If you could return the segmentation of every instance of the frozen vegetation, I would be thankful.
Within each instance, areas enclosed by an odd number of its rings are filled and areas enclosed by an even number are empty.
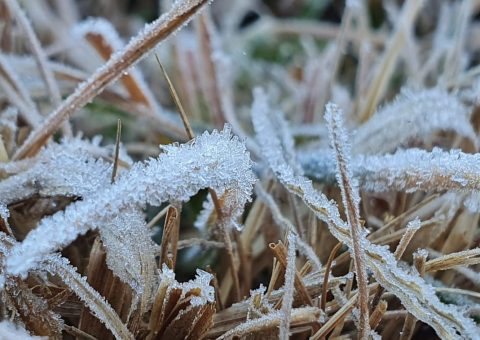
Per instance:
[[[480,202],[479,103],[480,4],[473,0],[435,1],[318,1],[202,0],[98,2],[0,0],[0,339],[349,339],[480,339]]]

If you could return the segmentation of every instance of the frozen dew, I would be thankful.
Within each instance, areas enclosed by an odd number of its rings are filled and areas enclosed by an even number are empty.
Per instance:
[[[131,208],[142,209],[147,204],[158,206],[167,201],[186,201],[201,189],[211,188],[219,193],[230,192],[235,198],[236,205],[232,206],[229,217],[233,220],[239,217],[246,202],[250,200],[255,178],[251,169],[251,160],[243,142],[231,134],[229,127],[221,132],[204,133],[192,142],[178,146],[163,146],[164,152],[156,159],[151,159],[143,163],[135,163],[131,169],[120,174],[114,184],[99,189],[86,196],[83,200],[69,205],[65,210],[43,219],[36,228],[29,233],[23,242],[14,247],[11,255],[6,261],[6,272],[15,275],[24,275],[46,255],[72,242],[75,238],[91,229],[101,229],[121,212]]]

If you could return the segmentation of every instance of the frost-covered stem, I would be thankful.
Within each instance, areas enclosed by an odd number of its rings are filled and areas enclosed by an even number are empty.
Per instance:
[[[77,110],[85,105],[94,97],[104,90],[106,86],[120,77],[128,68],[132,66],[142,58],[160,42],[166,38],[172,33],[190,20],[193,16],[208,0],[186,0],[176,2],[169,13],[165,14],[148,26],[140,33],[136,37],[131,40],[125,48],[112,56],[105,65],[95,73],[86,81],[79,86],[76,91],[72,94],[54,111],[50,114],[44,122],[31,133],[23,145],[18,149],[13,158],[18,159],[33,155],[58,128],[63,121]]]
[[[18,22],[22,27],[31,46],[32,50],[32,54],[37,64],[47,89],[50,94],[52,103],[55,107],[59,106],[61,102],[61,93],[52,71],[48,63],[48,59],[42,48],[30,22],[26,15],[16,0],[5,0],[5,3],[11,12],[14,13]],[[63,125],[63,130],[67,135],[71,135],[71,128],[68,122]]]
[[[291,318],[291,313],[294,294],[294,284],[296,268],[295,267],[296,255],[295,257],[296,245],[296,236],[292,229],[287,236],[288,244],[287,266],[286,267],[285,276],[284,293],[282,301],[282,311],[283,317],[280,324],[280,330],[279,339],[284,340],[289,340],[289,333]]]
[[[0,72],[2,73],[2,77],[0,77],[0,86],[6,94],[9,99],[20,111],[20,113],[30,126],[35,127],[39,125],[42,118],[37,109],[27,90],[22,84],[15,71],[10,65],[7,59],[4,55],[0,54]]]
[[[415,234],[419,230],[421,226],[421,221],[417,218],[409,222],[408,222],[406,230],[401,239],[395,251],[394,255],[397,260],[400,260],[408,245]],[[373,298],[371,303],[371,307],[372,311],[377,310],[379,306],[380,300],[385,290],[384,287],[380,287],[378,291],[375,294]]]
[[[281,321],[282,316],[280,312],[275,311],[256,319],[249,320],[226,332],[217,338],[217,340],[221,340],[232,339],[236,337],[240,338],[244,335],[272,329],[279,326]],[[292,309],[291,318],[291,323],[313,323],[318,321],[319,313],[318,308],[312,307],[305,307],[301,308],[296,308]]]
[[[353,247],[355,271],[356,271],[359,294],[358,303],[360,312],[359,335],[359,339],[367,339],[370,333],[369,322],[368,297],[368,286],[366,269],[363,251],[362,233],[360,221],[359,204],[359,199],[358,194],[352,184],[352,178],[348,163],[349,151],[348,143],[342,120],[341,113],[336,105],[329,103],[326,107],[325,119],[327,120],[331,145],[335,153],[337,169],[337,178],[341,191],[344,206],[346,210],[347,220],[350,227]]]

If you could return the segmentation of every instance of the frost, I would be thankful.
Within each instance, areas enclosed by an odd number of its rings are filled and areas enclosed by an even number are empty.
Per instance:
[[[209,273],[199,269],[197,269],[195,279],[181,284],[181,288],[184,294],[193,290],[200,291],[200,294],[193,297],[190,301],[192,306],[199,306],[215,302],[215,292],[213,286],[210,285],[210,283],[213,278],[213,276]]]
[[[199,306],[215,302],[215,294],[214,287],[210,285],[213,278],[213,276],[209,273],[199,269],[196,270],[196,278],[184,283],[180,283],[175,280],[175,273],[165,264],[163,264],[160,277],[161,286],[168,286],[170,291],[175,288],[182,290],[180,299],[185,298],[194,292],[190,302],[191,306]]]
[[[419,218],[417,216],[415,219],[407,223],[407,224],[406,228],[411,230],[416,231],[421,228],[421,222]]]
[[[470,112],[455,95],[437,88],[416,91],[407,89],[403,89],[393,103],[387,105],[377,113],[357,130],[352,141],[354,154],[359,154],[363,153],[370,154],[390,152],[414,138],[423,139],[433,132],[441,130],[455,131],[458,135],[468,138],[475,144],[477,139],[470,121]]]
[[[0,195],[5,205],[22,200],[36,194],[43,196],[53,196],[57,195],[86,197],[99,189],[110,185],[111,165],[100,159],[94,158],[90,150],[95,145],[78,139],[64,140],[61,144],[51,144],[42,150],[36,158],[35,163],[23,171],[0,182]]]
[[[202,209],[198,215],[194,223],[194,226],[200,230],[204,230],[210,225],[210,221],[212,218],[212,214],[216,213],[215,212],[213,201],[211,195],[208,195],[207,199],[203,202]]]
[[[247,301],[248,307],[247,316],[247,320],[253,319],[259,316],[271,313],[274,309],[274,305],[269,302],[267,297],[265,294],[267,290],[263,284],[260,284],[259,288],[254,290],[250,290],[250,296]]]
[[[156,286],[156,279],[155,244],[151,239],[150,234],[143,216],[142,212],[135,210],[129,211],[127,210],[116,216],[113,220],[106,223],[99,229],[102,242],[106,249],[106,261],[108,266],[113,272],[117,276],[124,282],[128,284],[141,296],[145,294],[145,303],[149,303],[153,292],[153,287]]]
[[[453,190],[459,192],[472,192],[476,194],[480,189],[480,176],[477,171],[480,166],[480,154],[470,154],[457,150],[444,151],[436,147],[430,152],[425,150],[412,148],[413,149],[399,150],[393,154],[379,155],[360,155],[354,156],[351,163],[353,175],[357,178],[362,189],[375,192],[384,192],[394,190],[412,192],[420,190],[431,191]],[[307,175],[319,180],[331,180],[335,173],[333,159],[324,150],[314,153],[301,155],[299,159]],[[473,194],[470,207],[475,208],[474,202],[478,202]]]
[[[443,338],[478,338],[478,329],[472,320],[464,316],[455,306],[443,304],[436,295],[433,287],[425,282],[417,273],[409,273],[399,267],[397,261],[391,252],[385,247],[376,245],[364,239],[362,246],[365,253],[367,268],[372,271],[375,278],[381,285],[398,297],[407,310],[417,318],[433,327],[439,336]],[[253,121],[258,140],[265,158],[283,185],[291,192],[299,196],[318,218],[325,222],[333,236],[352,249],[352,242],[348,226],[340,217],[338,209],[335,203],[313,188],[311,181],[302,176],[296,176],[284,157],[278,134],[273,128],[271,122],[271,112],[268,107],[268,100],[263,91],[256,89],[254,93],[254,108]]]
[[[0,339],[5,340],[11,339],[24,340],[36,339],[38,340],[42,339],[46,340],[48,337],[38,336],[31,336],[27,331],[27,330],[16,324],[8,320],[0,321]]]
[[[9,218],[10,214],[8,207],[2,202],[0,202],[0,216],[5,222]]]
[[[236,137],[232,136],[229,127],[220,132],[205,133],[190,143],[178,146],[172,145],[163,147],[164,152],[156,159],[151,159],[146,162],[134,164],[130,170],[119,175],[115,183],[92,193],[83,200],[71,204],[63,211],[41,220],[38,226],[28,234],[24,241],[16,246],[6,261],[6,272],[13,275],[24,275],[41,260],[43,256],[72,242],[75,238],[91,229],[101,229],[104,225],[116,217],[118,213],[130,208],[142,208],[147,204],[158,206],[167,201],[187,201],[190,197],[203,188],[211,188],[220,194],[228,191],[238,204],[229,213],[229,217],[233,220],[240,216],[245,203],[249,201],[255,179],[251,169],[251,161],[243,143]]]

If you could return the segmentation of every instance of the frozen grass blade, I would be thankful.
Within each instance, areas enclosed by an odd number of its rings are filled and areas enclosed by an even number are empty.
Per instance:
[[[86,305],[99,320],[102,321],[117,339],[134,339],[134,337],[116,313],[100,294],[96,291],[87,283],[86,278],[77,273],[76,269],[70,265],[66,259],[56,255],[50,255],[45,259],[46,265],[46,269],[50,271],[53,275],[58,275],[65,283]]]
[[[350,149],[341,113],[336,105],[330,103],[326,105],[325,118],[328,126],[331,145],[336,159],[337,173],[337,178],[341,191],[343,203],[346,210],[347,219],[350,229],[353,247],[354,262],[359,290],[359,295],[358,304],[360,312],[359,335],[359,339],[367,339],[370,331],[369,322],[368,297],[368,279],[365,266],[364,251],[365,236],[360,223],[360,217],[359,206],[360,198],[358,194],[358,189],[354,187],[352,183],[353,177],[349,166]]]

